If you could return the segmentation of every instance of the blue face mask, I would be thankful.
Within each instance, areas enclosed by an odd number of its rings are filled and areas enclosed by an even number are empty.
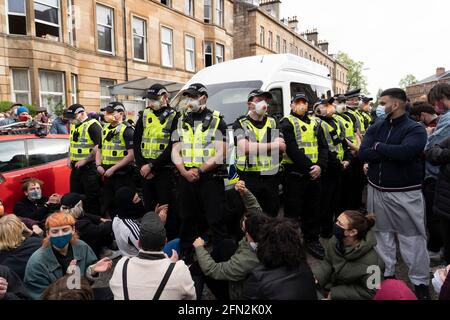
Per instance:
[[[376,113],[377,117],[381,117],[385,115],[386,114],[385,110],[385,106],[383,106],[379,105],[376,110]]]
[[[59,249],[63,249],[71,240],[72,238],[72,233],[68,233],[68,234],[60,236],[51,236],[49,239],[51,244],[55,247]]]

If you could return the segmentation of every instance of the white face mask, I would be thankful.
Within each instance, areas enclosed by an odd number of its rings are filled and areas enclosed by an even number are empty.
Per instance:
[[[341,114],[346,112],[346,105],[344,104],[338,104],[336,107],[336,113],[337,113]]]
[[[263,100],[257,103],[254,103],[255,107],[255,110],[254,110],[257,115],[262,116],[267,112],[268,106],[267,102]]]
[[[439,271],[440,270],[437,270],[434,275],[434,279],[433,277],[432,282],[435,291],[439,296],[442,286],[443,286],[443,282],[440,276]]]
[[[151,99],[150,101],[149,99],[149,107],[156,111],[160,110],[162,108],[162,104],[160,100],[155,100]]]
[[[202,106],[199,101],[200,100],[190,98],[187,102],[188,109],[192,112],[197,113],[195,112],[199,112]]]

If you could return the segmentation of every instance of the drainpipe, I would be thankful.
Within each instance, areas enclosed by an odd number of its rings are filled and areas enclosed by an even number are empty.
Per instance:
[[[126,6],[125,1],[127,0],[122,0],[123,16],[123,29],[124,37],[123,35],[124,41],[124,45],[125,65],[125,81],[128,81],[128,58],[127,39],[127,32],[126,21],[127,23],[126,14]]]

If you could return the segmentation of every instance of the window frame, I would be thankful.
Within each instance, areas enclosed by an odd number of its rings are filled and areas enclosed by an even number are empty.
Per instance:
[[[7,23],[6,24],[6,30],[8,35],[13,33],[10,33],[9,24],[9,17],[10,15],[24,17],[25,19],[26,26],[25,27],[25,34],[15,34],[15,33],[12,35],[27,35],[27,0],[22,0],[24,4],[24,13],[10,12],[9,9],[9,0],[5,0],[5,10]]]
[[[222,28],[224,27],[224,1],[222,0],[215,0],[215,19],[216,25]],[[220,5],[220,6],[218,5],[219,3]]]
[[[211,57],[211,64],[210,66],[214,65],[214,57],[215,59],[214,50],[214,42],[210,41],[203,41],[203,53],[204,67],[210,67],[206,65],[206,55],[208,55],[212,56]],[[209,53],[207,54],[206,51],[207,44],[209,44],[211,48],[211,53]]]
[[[71,96],[72,104],[74,104],[78,103],[78,76],[77,74],[71,73]]]
[[[273,33],[272,31],[268,31],[268,44],[269,50],[273,51]]]
[[[221,63],[225,61],[225,45],[216,42],[215,47],[215,58],[216,64]],[[221,55],[222,60],[220,63],[218,60],[218,52],[219,52],[218,48],[222,48],[222,57]]]
[[[189,72],[195,72],[196,70],[196,39],[193,35],[187,34],[186,33],[184,39],[185,59],[185,70]],[[187,59],[188,55],[187,54],[188,52],[192,53],[192,57],[193,61],[192,62],[193,68],[192,70],[188,69]],[[187,39],[190,38],[193,40],[193,47],[192,49],[188,49],[187,44]]]
[[[277,35],[276,38],[276,51],[277,53],[281,53],[281,39],[280,35]]]
[[[95,26],[96,28],[96,39],[97,39],[96,43],[97,51],[106,54],[111,55],[115,55],[115,29],[114,25],[115,23],[115,19],[114,8],[110,6],[104,5],[106,4],[96,2],[95,10],[96,22]],[[106,28],[110,28],[111,30],[111,50],[113,51],[107,51],[99,48],[99,34],[98,27],[99,25]],[[103,24],[98,23],[98,7],[100,6],[109,9],[112,13],[112,21],[111,26]]]
[[[173,44],[174,40],[174,31],[172,28],[162,25],[161,24],[160,31],[160,41],[161,47],[160,45],[161,51],[161,66],[167,68],[174,68],[175,63],[174,62],[174,48]],[[168,45],[168,43],[165,43],[163,40],[163,29],[169,30],[171,35],[171,38],[170,49],[171,47],[170,54],[171,65],[170,66],[166,65],[164,65],[163,45]]]
[[[133,60],[141,62],[146,62],[148,61],[147,44],[147,20],[138,16],[134,15],[132,15],[131,23],[132,37]],[[143,39],[144,55],[144,59],[136,58],[135,53],[135,39],[134,41],[135,36]],[[134,19],[140,20],[144,23],[143,28],[143,30],[144,34],[142,35],[135,34],[134,31],[133,24],[134,26]]]
[[[262,47],[265,47],[265,28],[262,26],[260,26],[260,32],[259,36],[260,44]]]
[[[61,96],[62,98],[62,102],[65,106],[66,102],[66,99],[65,94],[66,90],[65,77],[65,73],[62,71],[50,70],[44,69],[40,69],[38,70],[39,92],[39,104],[42,109],[43,105],[42,95],[46,95]],[[62,83],[62,92],[60,92],[42,91],[41,86],[40,74],[41,72],[54,73],[60,74],[61,75]],[[47,111],[51,112],[54,110],[49,110]]]
[[[19,93],[27,93],[28,95],[28,104],[31,104],[31,87],[30,74],[30,70],[27,68],[14,68],[14,67],[10,69],[11,71],[10,82],[11,80],[11,95],[12,101],[17,102],[16,92]],[[13,74],[14,70],[19,70],[23,71],[25,70],[27,71],[28,89],[27,91],[21,90],[15,90],[14,85],[14,76]]]
[[[76,29],[74,21],[75,17],[74,7],[73,0],[67,0],[67,19],[68,25],[67,25],[69,41],[69,44],[73,46],[75,45],[76,37],[76,32],[75,34]]]
[[[109,99],[111,103],[113,96],[109,95],[110,96],[102,96],[102,81],[109,81],[113,83],[113,84],[106,86],[106,87],[110,86],[115,85],[117,84],[117,80],[108,78],[99,78],[100,92],[100,107],[102,107],[102,99],[104,100]]]
[[[204,0],[204,4],[203,17],[204,23],[211,24],[212,24],[213,20],[213,0],[208,0]],[[208,13],[209,17],[207,18],[205,14],[206,10],[207,7],[209,8]],[[210,2],[209,3],[208,7],[206,4],[206,1]]]
[[[37,19],[36,16],[34,17],[35,29],[35,34],[37,37],[36,32],[36,23],[39,23],[47,25],[53,27],[57,27],[58,29],[58,41],[61,41],[62,30],[61,7],[61,0],[57,0],[59,6],[55,7],[46,3],[44,3],[40,0],[33,0],[33,9],[35,12],[35,4],[38,3],[52,8],[56,8],[58,11],[58,25],[53,23],[52,23],[42,20]]]
[[[194,0],[185,0],[184,12],[185,14],[186,15],[193,18],[195,17],[195,4]],[[191,9],[191,12],[187,10]]]

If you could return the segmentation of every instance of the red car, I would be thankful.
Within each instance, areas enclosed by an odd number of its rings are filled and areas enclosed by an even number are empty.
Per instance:
[[[6,213],[12,213],[15,203],[24,197],[21,187],[22,181],[28,178],[33,177],[43,181],[43,194],[49,196],[54,193],[63,194],[69,192],[70,169],[67,165],[67,161],[69,145],[69,135],[48,135],[41,138],[32,134],[24,135],[0,135],[0,197],[3,201]]]

